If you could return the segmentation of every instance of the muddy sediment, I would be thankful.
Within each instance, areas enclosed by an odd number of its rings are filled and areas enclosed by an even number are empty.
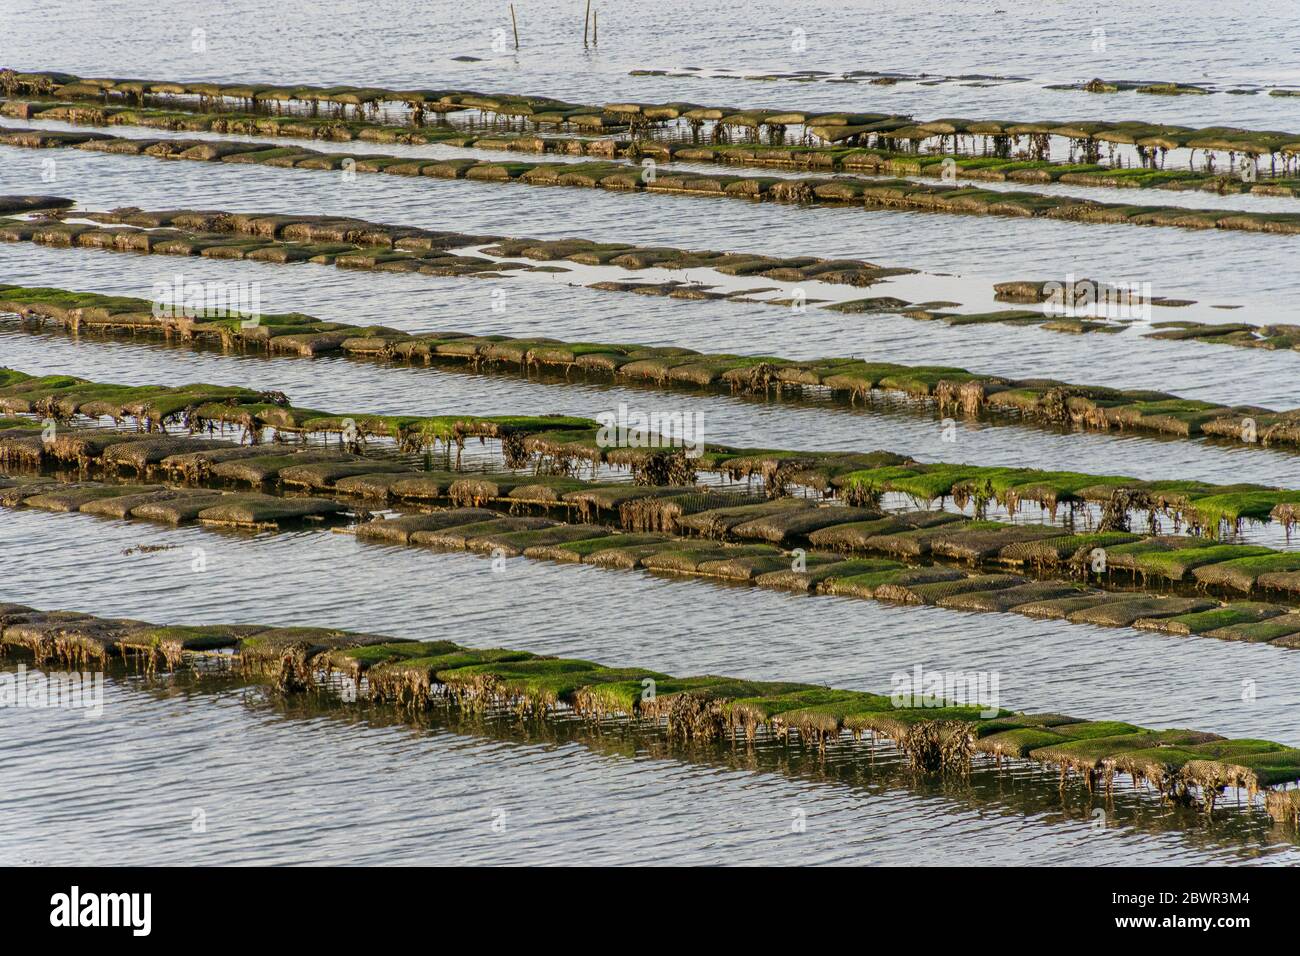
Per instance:
[[[75,201],[65,197],[34,195],[6,195],[0,197],[0,215],[8,216],[41,213],[54,213],[75,206]]]
[[[1052,313],[1059,314],[1062,332],[1072,322],[1079,331],[1117,329],[1108,323],[1093,321],[1090,310],[1099,309],[1103,315],[1112,308],[1118,310],[1143,305],[1175,308],[1196,304],[1190,300],[1151,296],[1143,301],[1138,290],[1101,284],[1089,279],[1073,280],[1072,288],[1053,280],[1015,280],[994,284],[994,298],[1002,302],[1046,306]],[[1244,322],[1205,322],[1173,319],[1151,322],[1152,331],[1144,333],[1144,337],[1163,340],[1200,342],[1209,344],[1270,350],[1295,350],[1300,347],[1300,325],[1292,323],[1273,323],[1262,325]],[[969,321],[966,316],[956,315],[950,321]],[[1058,323],[1048,321],[1043,327],[1051,328]]]

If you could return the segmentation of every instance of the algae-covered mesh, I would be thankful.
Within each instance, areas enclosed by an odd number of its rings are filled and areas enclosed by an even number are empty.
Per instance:
[[[1199,788],[1209,806],[1222,786],[1239,787],[1252,794],[1300,780],[1300,751],[1267,741],[1226,739],[1214,733],[1189,730],[1152,730],[1117,721],[1086,721],[1058,714],[1020,714],[987,704],[962,704],[935,698],[911,699],[790,682],[764,682],[719,676],[677,677],[640,667],[611,667],[584,659],[538,656],[523,650],[467,648],[445,639],[427,642],[313,626],[207,625],[173,626],[0,604],[0,647],[44,661],[107,666],[114,657],[147,662],[148,669],[184,667],[208,655],[224,657],[244,678],[264,681],[289,694],[333,686],[337,676],[362,689],[371,700],[407,709],[429,707],[438,700],[473,710],[496,707],[541,719],[570,710],[597,721],[615,716],[666,721],[669,736],[687,739],[771,735],[823,749],[833,743],[849,744],[865,732],[889,738],[916,771],[967,773],[977,753],[1033,760],[1081,774],[1090,788],[1098,774],[1120,772],[1155,782],[1162,794]]]
[[[201,800],[185,844],[198,862],[325,860],[322,829],[377,860],[422,847],[467,860],[547,859],[595,826],[612,861],[656,835],[661,856],[731,862],[950,861],[961,831],[981,859],[1060,859],[1059,833],[1094,832],[1070,843],[1071,859],[1104,863],[1119,845],[1138,860],[1289,859],[1300,825],[1300,750],[1279,716],[1300,634],[1300,485],[1286,476],[1300,427],[1286,373],[1300,344],[1300,321],[1264,303],[1300,221],[1300,132],[1289,132],[1287,83],[1187,76],[1187,54],[1169,46],[1156,78],[1009,76],[968,36],[971,74],[923,73],[906,58],[951,44],[954,19],[874,14],[895,63],[833,63],[851,39],[809,14],[788,39],[797,66],[657,65],[620,22],[590,3],[581,30],[586,75],[536,71],[579,55],[574,25],[541,30],[537,11],[506,3],[476,42],[437,36],[413,70],[408,42],[367,60],[367,34],[353,44],[378,85],[326,74],[336,31],[318,32],[315,66],[287,58],[278,74],[209,26],[189,38],[193,80],[153,75],[106,22],[99,36],[120,77],[0,66],[0,149],[48,182],[0,198],[0,240],[25,267],[0,276],[0,336],[23,368],[0,367],[0,514],[19,589],[0,602],[0,698],[22,679],[53,688],[80,673],[109,687],[99,725],[43,708],[22,721],[38,799],[15,802],[36,855],[62,820],[62,847],[101,857],[115,848],[80,838],[57,745],[100,737],[222,741],[245,726],[224,770],[253,788],[240,801]],[[363,840],[345,812],[324,822],[285,798],[327,783],[335,806],[379,793],[414,812],[372,815]],[[798,798],[730,821],[722,843],[705,811],[738,787]],[[182,745],[170,773],[131,786],[213,791],[213,770]],[[126,862],[155,862],[166,818],[117,847]],[[869,829],[839,826],[848,795],[875,797]],[[1239,64],[1276,61],[1220,28],[1216,43]],[[878,811],[920,809],[934,825],[900,831]],[[1040,60],[1010,11],[998,11],[1023,60]],[[298,749],[339,771],[306,782]],[[287,811],[310,825],[254,840]],[[699,11],[680,8],[673,27],[698,34]],[[923,246],[948,263],[941,272],[905,251]],[[108,817],[131,789],[96,795]],[[252,797],[265,820],[240,825]]]

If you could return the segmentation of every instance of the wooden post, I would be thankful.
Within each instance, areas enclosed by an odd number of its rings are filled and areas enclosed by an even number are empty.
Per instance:
[[[586,7],[586,11],[584,19],[584,48],[588,47],[588,37],[591,14],[591,0],[587,0]]]
[[[593,12],[592,23],[593,28],[592,35],[592,42],[593,46],[598,45],[598,11]]]
[[[515,49],[519,50],[519,39],[517,26],[517,22],[514,9],[512,2],[509,6],[511,14],[513,31],[514,31],[514,39]]]

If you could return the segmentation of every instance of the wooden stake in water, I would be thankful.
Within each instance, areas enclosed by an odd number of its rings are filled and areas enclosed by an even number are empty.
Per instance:
[[[593,46],[598,45],[598,10],[592,14],[592,24],[593,28],[592,33],[592,42]]]
[[[584,19],[584,48],[588,47],[588,36],[591,14],[591,0],[587,0],[586,7],[586,11]]]
[[[517,26],[517,22],[514,9],[512,4],[509,5],[512,19],[512,25],[514,33],[515,50],[519,50],[519,39]]]

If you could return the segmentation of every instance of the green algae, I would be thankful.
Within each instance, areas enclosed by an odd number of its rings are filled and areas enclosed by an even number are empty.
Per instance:
[[[1139,574],[1159,577],[1174,581],[1182,580],[1197,567],[1230,560],[1268,555],[1272,553],[1269,548],[1247,545],[1213,545],[1205,547],[1191,547],[1168,551],[1148,551],[1135,556],[1135,569]]]
[[[974,382],[977,377],[958,368],[910,368],[894,365],[869,364],[829,360],[837,364],[818,375],[816,363],[799,364],[775,357],[721,356],[703,356],[695,362],[671,363],[655,375],[666,374],[679,365],[687,376],[702,370],[707,384],[725,380],[735,387],[762,389],[770,388],[773,371],[778,379],[801,381],[809,373],[811,383],[852,391],[894,389],[916,397],[936,396],[942,406],[948,399],[944,396],[960,382]],[[1167,400],[1159,402],[1102,409],[1087,420],[1095,427],[1148,428],[1159,431],[1170,431],[1170,415],[1191,415],[1207,427],[1214,426],[1232,413],[1233,409],[1205,404]],[[1074,500],[1069,473],[1061,473],[1036,493],[1051,507],[1059,500]],[[574,356],[629,354],[628,346],[583,343]],[[533,348],[521,356],[527,363],[544,363],[551,354],[563,364],[572,362],[561,343],[557,343],[558,354]],[[483,350],[474,346],[465,354],[463,339],[439,347],[439,355],[451,359],[460,355],[477,358]],[[338,346],[347,352],[347,342],[369,343],[362,328],[353,327],[356,333],[350,337],[317,337],[331,348]],[[1036,411],[1040,399],[1046,399],[1051,390],[1020,389],[1030,406],[1026,411]],[[999,384],[997,391],[988,393],[989,402],[1001,403],[1018,390]],[[296,349],[303,347],[285,335],[264,339],[256,329],[247,338],[253,344],[287,339]],[[616,362],[608,371],[618,374],[634,374],[639,361]],[[389,330],[384,333],[391,341],[383,349],[385,355],[393,345],[404,342],[400,334]],[[927,477],[922,480],[910,475],[914,482],[938,482],[938,491],[943,492],[943,476]],[[149,305],[142,299],[118,305],[138,311]],[[37,306],[19,292],[13,299],[29,309]],[[56,319],[61,308],[56,301],[44,305]],[[1177,433],[1192,434],[1182,422],[1172,429]],[[1263,441],[1274,440],[1275,431],[1265,428]],[[932,488],[917,487],[917,494],[933,494]],[[224,335],[234,334],[229,322],[222,329]],[[314,328],[327,328],[331,325],[317,322]],[[631,366],[633,372],[623,373],[621,369]],[[358,353],[366,353],[366,347],[358,347]],[[1237,516],[1255,514],[1238,511]],[[490,340],[500,342],[502,337],[494,337]]]
[[[1234,602],[1223,607],[1195,613],[1151,620],[1139,620],[1134,623],[1136,627],[1183,635],[1204,634],[1238,625],[1255,623],[1279,616],[1287,611],[1286,607],[1255,602]]]
[[[329,650],[322,653],[318,662],[321,668],[348,671],[354,677],[374,667],[386,664],[416,660],[455,652],[462,649],[453,642],[444,640],[430,641],[404,640],[388,643],[373,644]]]
[[[1300,615],[1289,609],[1288,613],[1262,621],[1231,624],[1205,632],[1206,636],[1218,639],[1252,643],[1279,642],[1279,646],[1295,646],[1293,641],[1286,640],[1300,633]]]
[[[655,191],[677,190],[804,200],[822,190],[830,201],[842,200],[846,184],[834,182],[800,184],[789,181],[764,182],[755,178],[683,176],[664,175],[649,183],[643,182],[638,168],[607,164],[585,176],[544,165],[478,162],[470,169],[457,172],[468,178],[520,179],[538,182]],[[911,200],[914,208],[965,212],[984,211],[1007,215],[1048,215],[1086,205],[1077,200],[1046,196],[987,193],[960,190],[903,188],[893,199],[894,204]],[[80,145],[103,138],[103,134],[52,134],[35,131],[16,131],[4,134],[12,144],[34,147]],[[1256,217],[1251,214],[1229,215],[1204,210],[1200,214],[1214,218],[1213,225],[1229,228],[1281,229],[1293,224],[1283,216]],[[353,157],[326,154],[297,162],[301,167],[333,168],[336,163]],[[1086,138],[1100,133],[1105,124],[1087,124],[1095,130],[1045,129],[1040,132]],[[1248,143],[1214,141],[1204,144],[1206,148],[1256,149]],[[1142,185],[1165,185],[1166,179],[1156,175],[1134,180]],[[1256,152],[1275,152],[1285,137],[1261,145]],[[310,130],[265,127],[266,132],[291,132],[311,134]],[[922,128],[909,136],[918,140],[934,135]],[[1124,217],[1120,208],[1115,210],[1117,219],[1141,222],[1140,217]],[[201,152],[184,158],[215,160]],[[266,148],[260,144],[249,144],[241,148],[248,151]],[[415,164],[385,166],[387,171],[396,171]],[[560,121],[578,121],[586,118],[569,114]],[[904,136],[909,131],[894,129],[890,137]],[[965,201],[954,205],[955,192]],[[1208,186],[1215,178],[1207,175],[1204,181]],[[354,138],[355,133],[349,132],[342,138]],[[1182,225],[1176,217],[1169,224]],[[498,145],[485,137],[487,145]],[[171,150],[165,143],[155,145]],[[825,133],[827,127],[815,127]]]
[[[1112,602],[1107,602],[1076,610],[1067,615],[1066,619],[1073,623],[1088,623],[1102,626],[1121,627],[1130,626],[1139,620],[1174,617],[1213,609],[1216,605],[1212,601],[1188,598],[1143,595]]]
[[[1123,532],[1097,532],[1091,533],[1061,535],[1012,543],[1001,549],[998,555],[999,560],[1008,563],[1050,567],[1087,555],[1097,548],[1104,550],[1139,540],[1140,536]]]
[[[822,582],[821,589],[825,594],[857,597],[870,599],[875,597],[877,591],[882,585],[895,584],[916,580],[917,573],[896,562],[882,562],[880,566],[876,569],[849,575],[842,574],[829,577]],[[956,572],[933,569],[920,573],[932,581],[936,577],[953,579],[962,576]]]
[[[1271,552],[1254,556],[1245,556],[1198,567],[1192,570],[1193,576],[1199,583],[1231,588],[1243,592],[1250,592],[1256,587],[1262,575],[1280,572],[1290,572],[1300,570],[1300,554]]]
[[[782,552],[768,546],[747,550],[743,548],[693,548],[680,539],[630,537],[610,542],[609,552],[623,551],[613,563],[623,558],[634,565],[651,557],[650,565],[682,572],[733,576],[741,580],[753,580],[763,586],[781,587],[786,586],[826,593],[876,595],[877,587],[889,585],[903,590],[895,599],[916,600],[917,595],[908,590],[912,585],[927,586],[946,583],[940,580],[918,580],[893,564],[863,558],[859,563],[845,563],[832,556],[812,554],[803,569],[796,569],[793,559],[784,567],[775,560]],[[935,602],[958,608],[993,610],[1018,608],[1020,597],[1035,609],[1023,612],[1032,614],[1041,606],[1058,600],[1049,596],[1046,589],[1030,590],[1010,596],[996,594],[980,575],[964,576],[958,573],[951,579],[960,582],[947,587],[930,587],[937,593],[927,596]],[[1177,599],[1191,604],[1139,595],[1120,601],[1100,601],[1094,606],[1091,595],[1080,595],[1083,603],[1070,609],[1070,613],[1100,611],[1105,617],[1096,619],[1095,623],[1122,624],[1192,613],[1199,609],[1209,609],[1212,604],[1189,599]],[[203,505],[186,513],[195,516],[255,524],[259,518],[306,517],[301,499],[287,499],[290,505],[279,505],[273,497],[215,496],[215,501],[196,492],[193,496]],[[193,508],[189,494],[177,501],[157,499],[153,488],[132,488],[128,486],[106,486],[90,491],[88,499],[70,502],[80,507],[102,498],[111,501],[105,513],[144,516],[151,508],[161,513],[171,506],[180,509]],[[450,537],[442,536],[450,546],[463,547],[481,537],[485,540],[475,545],[480,549],[500,546],[501,541],[491,539],[498,534],[510,535],[553,527],[552,523],[543,519],[502,519],[492,516],[490,525],[473,527],[470,534],[460,529]],[[549,534],[527,534],[507,539],[506,544],[523,545],[519,550],[557,546],[567,537],[610,535],[609,529],[578,526],[578,530],[564,530]],[[1027,532],[996,523],[980,522],[964,522],[954,519],[963,529],[954,536],[959,539],[971,540],[971,536],[1012,531],[1017,535],[1026,533],[1059,536],[1054,529],[1044,528]],[[397,530],[395,544],[412,541],[411,531],[397,524],[404,519],[398,519],[390,529],[376,528],[377,536]],[[1194,539],[1182,539],[1183,547],[1173,554],[1193,554],[1206,549],[1205,544]],[[1002,548],[995,549],[984,546],[976,556],[981,560],[1002,560]],[[422,532],[442,528],[445,518],[422,518]],[[35,489],[39,494],[56,496],[79,490],[46,486]],[[1166,545],[1159,541],[1141,541],[1142,548],[1163,554]],[[907,523],[895,524],[899,518],[882,519],[889,528],[908,527]],[[460,526],[469,523],[469,516],[460,515],[448,520]],[[287,456],[278,465],[298,464],[302,459],[298,456]],[[1209,628],[1215,630],[1232,626],[1231,621],[1225,620]],[[1227,548],[1232,556],[1242,554],[1228,546],[1214,545],[1210,550]],[[821,510],[811,506],[795,504],[796,511]],[[225,514],[204,516],[210,508],[219,508]],[[1003,578],[993,578],[999,588],[1008,582]],[[364,464],[355,466],[368,472],[374,465]],[[493,512],[482,512],[472,517],[487,518]],[[595,557],[607,549],[592,549],[590,554]],[[783,510],[790,510],[790,503],[778,503]],[[943,537],[932,537],[930,544],[943,541]],[[253,514],[253,506],[259,509],[271,509]],[[1120,552],[1126,548],[1120,544],[1113,551]],[[415,538],[417,544],[425,541],[427,537]],[[1214,555],[1221,559],[1224,553],[1216,550]],[[864,522],[849,522],[860,528]],[[887,597],[891,592],[887,589],[880,597]],[[970,598],[962,598],[966,594],[978,595]],[[449,487],[450,483],[444,481],[441,487]],[[247,508],[237,516],[233,512]],[[133,500],[132,495],[145,496]],[[308,509],[316,506],[308,501]],[[1009,588],[1018,586],[1013,580]],[[744,516],[732,513],[731,518]],[[279,509],[289,507],[288,513]],[[149,443],[155,439],[141,439]],[[725,563],[735,567],[724,568]],[[587,555],[574,555],[580,559]]]
[[[586,659],[538,658],[525,651],[462,648],[448,641],[425,643],[316,627],[258,629],[252,626],[167,628],[142,622],[104,621],[85,615],[38,612],[20,605],[0,606],[0,641],[39,654],[89,654],[125,641],[146,649],[167,643],[184,654],[237,642],[234,658],[243,672],[277,675],[280,688],[290,693],[315,686],[319,671],[361,679],[374,701],[426,707],[440,690],[453,703],[471,707],[506,706],[541,717],[568,706],[589,717],[666,717],[672,733],[715,738],[741,730],[750,737],[764,730],[824,746],[846,732],[888,735],[918,770],[964,769],[976,749],[1002,756],[1024,757],[1089,772],[1108,767],[1150,778],[1157,764],[1162,782],[1213,789],[1232,784],[1254,790],[1300,779],[1300,751],[1262,740],[1226,741],[1213,734],[1183,730],[1149,730],[1116,721],[1080,721],[1059,715],[1034,715],[926,698],[905,705],[890,696],[789,682],[754,682],[714,675],[680,678],[636,667],[609,667]]]

